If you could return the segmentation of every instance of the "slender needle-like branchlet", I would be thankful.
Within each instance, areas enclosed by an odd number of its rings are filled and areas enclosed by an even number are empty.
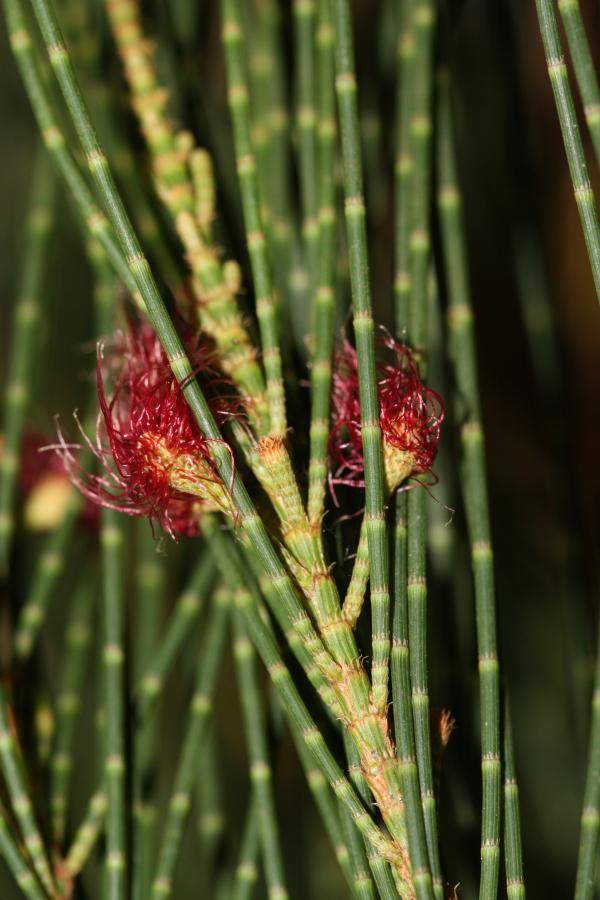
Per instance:
[[[433,3],[419,1],[410,3],[411,31],[414,47],[414,56],[411,63],[412,89],[408,126],[408,135],[412,165],[408,232],[410,285],[407,315],[407,338],[420,359],[422,374],[426,374],[427,365],[430,250],[430,191],[432,166],[431,147],[433,91],[433,45],[435,30],[435,8]],[[427,575],[426,556],[427,520],[426,493],[418,484],[409,493],[407,504],[407,585],[410,668],[416,753],[434,895],[441,900],[443,891],[438,842],[436,807],[432,772],[427,650]]]
[[[236,611],[234,618],[234,656],[236,667],[252,788],[258,806],[259,830],[265,879],[270,900],[285,900],[288,896],[285,880],[273,790],[272,769],[269,759],[265,716],[261,701],[256,669],[255,651],[247,635],[240,611]]]
[[[29,34],[21,0],[3,0],[12,50],[46,148],[52,159],[58,173],[71,194],[82,222],[89,233],[101,243],[113,267],[134,298],[139,298],[135,280],[115,239],[113,231],[106,217],[100,211],[70,151],[53,109],[49,93],[40,74],[34,53],[34,46]]]
[[[106,509],[102,511],[101,532],[102,563],[104,704],[106,721],[104,768],[107,802],[106,830],[107,842],[105,860],[104,897],[108,900],[120,900],[125,897],[127,872],[125,806],[126,768],[125,758],[124,683],[124,635],[123,631],[124,601],[124,536],[122,519],[118,511]]]
[[[600,167],[600,90],[592,56],[580,9],[579,0],[558,0],[558,5],[561,15],[574,68],[577,83],[583,104],[584,114],[591,136],[597,163]]]
[[[196,679],[180,756],[170,797],[157,863],[152,882],[152,899],[172,896],[174,871],[180,849],[185,824],[190,807],[194,785],[199,772],[198,761],[209,718],[212,712],[214,695],[225,643],[230,609],[228,590],[217,590],[215,594],[199,653]]]
[[[260,842],[258,805],[257,798],[252,793],[247,810],[238,860],[231,889],[231,900],[250,900],[257,885],[259,874],[257,863]]]
[[[0,767],[8,793],[12,809],[22,835],[24,845],[36,874],[47,893],[52,896],[56,889],[42,837],[36,821],[29,788],[24,779],[19,750],[10,725],[10,714],[5,689],[0,686]]]
[[[46,539],[33,572],[32,581],[28,589],[25,601],[17,622],[15,634],[15,649],[17,657],[24,661],[30,657],[46,617],[47,612],[59,580],[64,570],[69,547],[83,504],[81,495],[73,488],[67,508],[61,521]]]
[[[222,31],[228,86],[228,97],[232,120],[237,172],[243,209],[246,237],[253,278],[264,365],[266,374],[270,419],[270,434],[274,436],[285,436],[287,426],[280,346],[270,264],[260,204],[256,161],[250,133],[249,99],[245,66],[243,34],[238,0],[223,0],[222,6],[223,14]]]
[[[600,302],[600,230],[594,193],[590,182],[566,65],[562,50],[553,0],[535,0],[550,82],[552,87],[576,201],[580,217],[597,296]]]
[[[504,842],[506,881],[508,900],[525,900],[526,896],[524,878],[521,838],[519,799],[519,792],[516,774],[512,722],[508,694],[504,696],[504,782],[503,786],[504,798]]]
[[[15,839],[9,828],[5,811],[0,808],[0,854],[24,895],[31,900],[45,900],[46,895],[39,883],[26,855]]]
[[[195,804],[197,810],[196,829],[200,843],[200,852],[199,879],[202,885],[201,890],[209,890],[215,877],[219,861],[218,857],[223,837],[229,827],[224,807],[223,782],[220,748],[216,731],[211,722],[204,744],[199,763],[199,775],[196,789]]]
[[[401,767],[404,803],[409,852],[417,896],[426,900],[433,898],[433,888],[425,830],[423,809],[417,764],[413,717],[410,670],[407,583],[407,493],[398,493],[395,505],[395,530],[393,544],[393,608],[391,665],[394,730],[396,738],[396,750]]]
[[[580,825],[580,836],[575,895],[575,900],[593,900],[598,883],[599,873],[598,861],[600,845],[600,628],[599,628],[592,699],[591,718],[588,748],[587,768]]]
[[[86,566],[74,593],[65,636],[65,646],[60,679],[60,686],[56,701],[56,712],[55,735],[51,763],[50,804],[53,840],[58,847],[62,847],[65,835],[68,800],[73,764],[72,757],[76,726],[81,709],[81,689],[87,665],[92,634],[91,623],[95,591],[95,582],[92,569]]]
[[[65,857],[64,866],[66,873],[74,880],[81,871],[89,858],[91,852],[104,824],[108,804],[105,790],[100,790],[95,793],[90,800],[86,814],[82,822],[76,832],[68,852]]]
[[[165,632],[140,675],[135,695],[136,713],[139,721],[143,722],[153,708],[164,687],[166,677],[183,643],[192,631],[209,594],[215,574],[214,562],[204,553],[197,563],[175,604],[173,612],[169,619]]]
[[[336,83],[344,176],[345,218],[350,269],[354,327],[358,363],[365,487],[365,518],[367,523],[370,564],[372,620],[372,700],[375,708],[382,712],[386,709],[388,694],[390,640],[389,609],[388,558],[385,516],[384,479],[375,354],[374,327],[371,304],[367,252],[366,219],[361,162],[360,137],[350,3],[346,0],[334,0]]]
[[[451,117],[449,77],[445,72],[439,80],[438,161],[438,201],[448,298],[448,320],[449,350],[456,387],[457,418],[461,425],[462,458],[461,465],[461,483],[470,543],[475,592],[480,688],[481,722],[482,806],[480,900],[491,900],[497,893],[500,853],[501,795],[500,692],[493,561],[487,493],[484,441],[481,421],[474,328],[468,277],[461,194],[457,178]]]
[[[319,2],[317,31],[317,166],[318,231],[317,284],[314,304],[310,379],[311,387],[311,407],[308,515],[311,526],[319,530],[325,503],[331,384],[331,364],[334,324],[335,294],[334,285],[336,245],[336,188],[335,173],[336,153],[334,39],[329,2]]]
[[[22,271],[14,308],[13,322],[5,397],[3,430],[4,443],[0,464],[0,575],[8,570],[10,549],[15,526],[14,505],[20,469],[22,435],[32,390],[33,363],[42,306],[41,302],[54,212],[55,183],[44,149],[38,152],[33,175],[31,197],[24,232]]]
[[[317,217],[317,153],[316,130],[317,120],[315,104],[316,100],[315,32],[316,20],[316,8],[314,0],[294,0],[292,9],[295,52],[295,125],[302,210],[302,230],[305,254],[305,266],[307,270],[311,297],[313,296],[316,281],[319,228]]]

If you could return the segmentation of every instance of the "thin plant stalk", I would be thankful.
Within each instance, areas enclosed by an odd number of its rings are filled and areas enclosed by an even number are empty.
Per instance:
[[[46,895],[39,884],[34,870],[30,867],[30,863],[22,849],[16,841],[9,828],[4,810],[0,810],[0,853],[20,889],[29,900],[45,900]]]
[[[108,900],[120,900],[125,897],[127,870],[125,786],[124,677],[124,635],[123,631],[124,597],[123,571],[124,539],[122,518],[116,510],[104,509],[102,513],[101,534],[102,562],[104,704],[106,719],[104,770],[107,800],[106,829],[107,843],[105,861],[104,897]]]
[[[317,102],[318,228],[317,283],[313,316],[312,363],[310,371],[311,393],[311,407],[308,515],[312,528],[319,528],[324,511],[327,469],[327,443],[328,439],[331,385],[331,360],[333,340],[335,297],[334,285],[336,238],[336,186],[335,182],[336,136],[334,73],[334,36],[329,2],[319,2],[317,33]]]
[[[594,193],[590,182],[566,65],[562,51],[554,5],[552,0],[536,0],[536,6],[548,73],[554,96],[572,183],[588,254],[597,296],[600,302],[600,230]]]
[[[56,700],[56,719],[54,743],[51,761],[50,803],[53,839],[58,847],[62,847],[65,835],[69,790],[73,765],[72,757],[76,726],[81,708],[81,688],[85,674],[92,634],[92,618],[95,593],[93,571],[86,566],[75,590],[65,636],[65,646],[59,690]]]
[[[388,695],[390,640],[388,562],[385,515],[384,479],[373,322],[368,269],[366,223],[361,162],[360,138],[350,5],[348,0],[334,0],[336,84],[344,176],[345,214],[353,309],[353,323],[356,342],[360,396],[362,445],[364,458],[365,496],[365,519],[367,523],[370,560],[372,623],[372,705],[382,713],[386,710]]]
[[[230,610],[229,595],[227,591],[217,590],[214,596],[200,651],[195,686],[180,756],[170,797],[163,833],[152,883],[152,899],[171,896],[173,889],[173,878],[187,816],[191,804],[192,792],[198,773],[198,758],[206,732],[207,723],[213,707],[213,700],[226,637],[226,630]]]
[[[25,847],[37,876],[48,894],[53,895],[56,889],[47,854],[40,831],[37,825],[29,791],[25,782],[19,750],[10,724],[8,704],[4,687],[0,687],[0,767],[7,788],[12,810],[21,831]]]
[[[504,836],[506,882],[508,900],[525,900],[526,896],[524,878],[521,838],[519,802],[519,792],[516,774],[512,722],[508,695],[505,694],[504,703]]]
[[[13,317],[13,329],[5,395],[5,408],[3,428],[4,443],[0,466],[0,573],[8,571],[10,548],[15,525],[14,504],[20,469],[22,435],[32,390],[33,364],[41,311],[41,305],[55,205],[55,182],[44,150],[38,152],[34,168],[30,204],[24,230],[23,263]]]
[[[496,632],[496,611],[493,558],[488,507],[484,439],[481,420],[473,317],[468,279],[461,192],[457,178],[450,103],[450,87],[447,72],[439,80],[438,203],[449,305],[448,310],[449,349],[456,386],[456,414],[461,426],[462,459],[461,464],[461,484],[469,537],[475,592],[480,690],[482,790],[481,861],[480,899],[485,900],[496,898],[499,874],[501,809],[500,679]]]
[[[257,885],[259,873],[257,863],[260,846],[258,802],[256,796],[252,793],[248,805],[240,849],[231,892],[231,900],[250,900]]]
[[[584,115],[590,132],[597,164],[600,166],[600,90],[588,39],[581,14],[579,0],[558,0],[558,6],[561,16],[574,69],[577,83],[583,104]]]
[[[71,845],[64,859],[64,867],[66,872],[72,879],[76,878],[84,867],[89,858],[92,849],[104,825],[108,805],[107,792],[103,789],[95,792],[90,801],[86,815],[76,832]]]
[[[252,271],[256,300],[256,311],[259,324],[266,377],[270,417],[270,435],[284,437],[287,426],[281,357],[270,264],[260,205],[256,160],[253,149],[250,132],[249,102],[244,53],[244,44],[238,0],[223,0],[223,18],[222,31],[228,86],[228,97],[232,121],[237,171],[243,210],[247,244]]]
[[[588,749],[587,767],[580,826],[580,838],[575,893],[575,900],[593,900],[598,882],[598,859],[600,843],[600,629],[599,627],[596,655],[595,674],[592,699],[591,720]]]
[[[272,773],[268,751],[265,716],[261,704],[255,661],[255,651],[246,633],[241,615],[238,611],[234,616],[234,657],[236,664],[252,789],[258,805],[259,831],[267,890],[270,900],[283,900],[288,897],[285,879],[273,790]]]

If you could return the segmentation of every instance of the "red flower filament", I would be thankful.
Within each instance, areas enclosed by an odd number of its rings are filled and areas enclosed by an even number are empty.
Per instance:
[[[160,343],[148,325],[141,325],[126,336],[115,349],[107,367],[114,374],[115,388],[111,398],[107,398],[102,353],[98,352],[97,381],[100,411],[95,444],[85,441],[100,462],[102,470],[98,475],[82,472],[69,444],[60,436],[59,451],[72,480],[84,495],[100,505],[156,520],[171,535],[197,533],[199,512],[229,508],[228,495],[214,467],[210,454],[210,442],[200,431],[169,365]],[[195,348],[189,354],[196,372],[210,372],[210,359],[205,349]],[[228,411],[223,403],[212,411],[222,420]]]
[[[394,354],[394,362],[378,364],[378,390],[385,473],[388,491],[393,492],[407,477],[429,471],[434,461],[443,417],[443,403],[441,397],[422,383],[417,365],[409,348],[388,337],[381,343]],[[358,371],[356,351],[345,338],[335,354],[332,394],[332,429],[329,441],[329,451],[333,466],[330,476],[330,484],[364,487],[364,462],[362,444]]]

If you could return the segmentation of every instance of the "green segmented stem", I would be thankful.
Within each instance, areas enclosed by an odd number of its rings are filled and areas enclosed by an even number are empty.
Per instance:
[[[198,775],[198,758],[206,731],[207,723],[213,707],[213,699],[226,636],[226,632],[230,609],[229,592],[220,590],[215,593],[200,651],[194,693],[191,701],[187,724],[170,798],[157,864],[152,883],[152,899],[171,896],[173,889],[173,877],[195,781]]]
[[[595,674],[592,699],[591,718],[588,751],[587,768],[580,825],[580,838],[575,893],[575,900],[593,900],[598,882],[598,853],[600,845],[600,629],[599,627],[596,655]]]
[[[74,879],[82,870],[88,859],[91,851],[103,827],[108,806],[108,801],[106,792],[102,790],[95,793],[91,798],[86,815],[76,833],[71,846],[65,858],[64,865],[67,873]]]
[[[347,806],[357,827],[377,852],[396,866],[397,872],[406,875],[401,854],[393,842],[382,833],[365,810],[353,789],[329,751],[300,696],[289,672],[267,627],[264,623],[250,594],[245,592],[236,594],[236,605],[241,611],[252,640],[268,671],[286,716],[300,732],[316,763],[325,776],[339,801]]]
[[[414,62],[415,49],[413,31],[413,18],[411,14],[411,0],[402,0],[399,12],[400,17],[397,55],[396,104],[396,153],[394,170],[395,199],[394,204],[394,316],[397,336],[402,337],[405,333],[408,321],[408,304],[411,291],[410,252],[409,232],[410,228],[411,188],[413,165],[410,125],[412,113]]]
[[[259,872],[256,862],[260,848],[258,802],[256,796],[252,794],[249,802],[238,859],[231,891],[231,900],[250,900],[253,894],[258,881]]]
[[[106,825],[107,842],[105,860],[104,896],[109,900],[119,900],[125,896],[127,862],[125,822],[125,779],[124,684],[123,612],[124,598],[123,572],[124,540],[121,517],[117,511],[106,509],[102,511],[101,526],[102,574],[104,702],[106,722],[104,768],[107,802]]]
[[[500,854],[501,786],[500,700],[493,559],[490,531],[485,464],[484,438],[481,422],[474,329],[469,287],[461,195],[456,173],[448,75],[444,73],[439,82],[438,161],[439,184],[438,203],[449,305],[448,314],[449,350],[456,383],[456,414],[461,426],[462,451],[461,483],[470,543],[475,592],[480,689],[481,725],[482,783],[481,871],[480,900],[496,897]]]
[[[255,651],[246,633],[239,610],[234,617],[234,657],[236,664],[242,713],[252,788],[257,803],[259,832],[266,883],[270,900],[283,900],[289,896],[286,887],[272,784],[272,771],[269,759],[264,711],[261,704],[255,664]]]
[[[56,587],[65,566],[68,547],[83,504],[81,496],[73,489],[62,521],[46,539],[34,571],[31,585],[16,626],[15,639],[15,649],[17,657],[24,661],[30,657],[43,624]]]
[[[224,808],[222,777],[220,762],[220,751],[214,727],[209,727],[201,756],[199,767],[200,771],[196,791],[196,805],[199,812],[196,822],[196,829],[200,842],[202,889],[209,890],[214,878],[218,852],[227,824]]]
[[[16,842],[7,825],[7,818],[4,810],[0,809],[0,854],[24,895],[31,900],[45,900],[46,895],[38,883],[35,873],[30,867],[24,852]]]
[[[210,591],[215,575],[214,562],[204,553],[196,565],[188,581],[176,601],[175,606],[164,635],[152,655],[139,679],[136,691],[136,709],[138,718],[142,722],[146,719],[163,689],[166,676],[184,641],[191,632]]]
[[[247,30],[250,44],[249,68],[252,102],[252,137],[257,156],[260,193],[265,225],[270,246],[275,283],[286,304],[287,320],[299,299],[305,303],[305,290],[298,290],[298,280],[294,266],[296,233],[292,212],[289,122],[285,92],[285,62],[282,57],[281,13],[278,4],[272,0],[256,0],[251,4],[252,26]]]
[[[343,614],[345,619],[354,627],[358,621],[363,605],[369,580],[370,568],[368,524],[364,518],[361,526],[357,551],[352,570],[351,578],[343,603]]]
[[[25,848],[30,858],[36,874],[47,893],[54,896],[55,886],[43,841],[35,819],[35,815],[22,772],[19,751],[10,729],[8,704],[4,688],[0,685],[0,766],[8,792],[12,809],[21,831]]]
[[[576,79],[582,99],[585,118],[591,135],[597,164],[600,165],[600,91],[588,40],[581,14],[579,0],[558,0],[558,7],[561,15],[574,68]]]
[[[407,493],[399,493],[396,498],[393,562],[394,581],[393,586],[394,595],[391,664],[394,728],[397,744],[397,754],[401,765],[403,793],[409,852],[416,894],[419,900],[432,900],[434,895],[426,836],[417,762],[411,691],[408,614],[407,579]]]
[[[345,214],[358,368],[361,415],[361,427],[365,480],[365,510],[371,567],[372,643],[372,701],[375,708],[382,712],[387,708],[390,643],[388,565],[385,516],[384,479],[373,326],[368,270],[366,226],[362,179],[359,126],[350,5],[348,0],[334,0],[336,83],[344,175]]]
[[[44,151],[39,151],[35,165],[28,213],[24,229],[23,263],[14,310],[7,383],[4,394],[4,421],[3,425],[4,443],[0,466],[0,573],[8,571],[10,549],[15,526],[14,505],[19,474],[22,434],[31,394],[34,355],[41,311],[41,299],[48,255],[49,241],[54,213],[55,183]]]
[[[373,900],[376,896],[372,879],[368,869],[368,863],[362,836],[356,828],[349,811],[343,806],[340,810],[341,817],[342,832],[349,852],[352,877],[351,887],[353,895],[358,900]]]
[[[373,879],[381,900],[397,900],[399,895],[394,883],[389,863],[376,854],[370,853],[368,856],[368,863],[372,873]]]
[[[21,0],[3,0],[11,46],[24,85],[46,148],[51,157],[59,175],[66,185],[74,201],[82,222],[91,235],[101,243],[114,269],[135,299],[140,300],[137,285],[119,248],[107,219],[99,209],[71,153],[67,147],[66,140],[54,114],[51,102],[35,61],[33,47],[24,16]]]
[[[422,359],[422,371],[425,376],[428,338],[428,282],[431,243],[429,226],[430,208],[433,59],[433,44],[435,29],[435,12],[433,4],[424,0],[415,0],[410,4],[411,30],[414,46],[414,57],[410,63],[413,92],[410,104],[408,129],[412,167],[409,196],[410,200],[408,240],[409,245],[410,294],[408,304],[407,327],[408,340]],[[443,889],[438,842],[436,808],[432,769],[427,656],[427,573],[426,560],[427,516],[425,491],[417,485],[410,493],[407,502],[407,585],[410,668],[416,755],[434,895],[441,900]]]
[[[292,7],[296,65],[295,72],[295,121],[297,141],[297,149],[302,207],[302,231],[307,267],[309,275],[310,296],[314,296],[317,273],[317,262],[319,231],[317,212],[317,173],[316,108],[315,24],[316,12],[314,0],[294,0]]]
[[[50,803],[53,839],[58,847],[62,847],[65,835],[68,794],[71,781],[73,744],[78,717],[81,710],[80,693],[86,667],[92,634],[91,621],[95,596],[94,579],[90,577],[91,571],[86,567],[74,594],[65,637],[65,646],[59,690],[56,700],[56,717],[55,736],[51,762]]]
[[[273,287],[260,205],[256,160],[253,150],[250,133],[249,103],[238,0],[222,0],[222,31],[228,86],[228,100],[232,119],[237,171],[243,210],[246,238],[252,271],[256,301],[256,310],[260,329],[264,367],[266,374],[270,421],[269,434],[276,436],[284,436],[287,428],[284,391],[276,312],[273,297]]]
[[[521,838],[519,803],[519,793],[514,754],[512,723],[508,696],[505,693],[504,704],[504,781],[503,789],[504,797],[504,839],[506,882],[508,900],[525,900],[526,895],[524,877]]]
[[[146,717],[133,731],[133,795],[132,894],[135,900],[144,900],[149,894],[154,848],[156,809],[150,796],[153,765],[158,747],[158,723],[155,717]],[[165,561],[157,552],[155,541],[147,521],[141,519],[137,524],[137,551],[139,555],[135,570],[136,602],[134,626],[134,659],[133,663],[135,683],[140,682],[148,665],[152,664],[160,635],[166,584],[166,572]]]
[[[595,198],[588,175],[587,167],[566,66],[562,51],[554,6],[552,0],[536,0],[536,6],[548,72],[554,96],[575,197],[581,222],[597,296],[600,302],[600,233]]]
[[[312,363],[310,372],[311,394],[311,407],[309,485],[307,513],[312,528],[319,531],[325,503],[331,384],[331,362],[333,339],[335,300],[334,279],[336,247],[336,186],[335,181],[336,135],[334,73],[334,36],[329,2],[319,2],[317,36],[317,139],[318,189],[318,266],[313,318]]]

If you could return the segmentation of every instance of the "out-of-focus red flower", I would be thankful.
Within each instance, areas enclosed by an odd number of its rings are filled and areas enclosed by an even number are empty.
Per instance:
[[[99,347],[97,369],[97,385],[100,408],[95,444],[85,439],[88,446],[101,464],[99,475],[83,471],[71,446],[59,435],[58,451],[72,481],[84,495],[96,503],[135,516],[144,516],[156,521],[170,534],[197,534],[199,514],[216,509],[229,510],[229,498],[212,461],[209,441],[200,430],[173,374],[161,345],[150,326],[145,324],[130,327],[128,333],[119,337],[105,360]],[[214,388],[225,380],[213,369],[210,350],[198,341],[187,339],[187,349],[195,375],[206,376]],[[215,397],[211,402],[213,413],[221,423],[234,412],[235,404],[229,399]],[[114,384],[112,395],[108,397],[106,384],[110,377]]]
[[[392,493],[407,477],[429,471],[434,461],[444,413],[442,398],[422,382],[417,364],[409,348],[395,341],[390,337],[385,337],[381,343],[393,356],[393,363],[378,363],[378,388],[385,474],[388,490]],[[361,430],[361,419],[357,357],[355,348],[344,338],[334,355],[332,398],[332,428],[329,441],[329,451],[331,463],[330,482],[333,488],[337,485],[364,487],[364,463]]]

